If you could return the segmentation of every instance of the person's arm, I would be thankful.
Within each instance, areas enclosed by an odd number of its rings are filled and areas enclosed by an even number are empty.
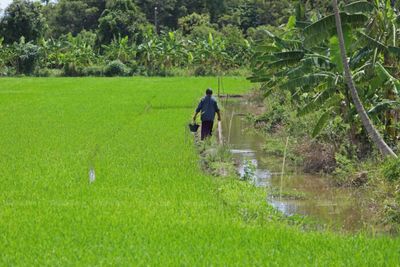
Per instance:
[[[218,104],[215,100],[215,108],[217,115],[218,121],[221,121],[221,115],[220,110],[218,106]]]
[[[197,116],[200,112],[203,106],[203,101],[202,99],[198,105],[197,109],[195,110],[195,114],[193,118],[193,121],[196,121]]]
[[[219,110],[215,113],[217,113],[218,121],[221,121],[221,115]]]
[[[200,113],[196,111],[194,116],[193,119],[194,123],[195,122],[198,114]]]

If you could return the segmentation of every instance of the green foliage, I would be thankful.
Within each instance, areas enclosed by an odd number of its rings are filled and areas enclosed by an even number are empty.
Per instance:
[[[137,47],[133,44],[129,42],[129,39],[127,35],[126,37],[122,38],[113,39],[109,45],[104,45],[102,46],[103,50],[103,54],[106,60],[119,60],[124,63],[128,63],[130,61],[136,58],[137,51]]]
[[[399,181],[400,179],[400,160],[398,159],[387,159],[384,164],[382,168],[382,172],[384,177],[389,181],[392,182]]]
[[[104,66],[100,66],[92,65],[94,66],[90,66],[83,68],[82,73],[83,76],[103,76],[105,72],[105,68]]]
[[[330,110],[329,110],[324,113],[323,113],[317,122],[315,126],[311,136],[314,138],[321,132],[329,121],[331,116],[332,115]]]
[[[373,3],[365,1],[357,1],[347,5],[344,7],[344,11],[350,14],[359,13],[369,13],[373,11],[374,10],[374,6]]]
[[[40,77],[60,77],[64,75],[63,70],[57,69],[41,68],[37,68],[34,74],[35,76]]]
[[[325,40],[329,38],[336,33],[335,19],[333,15],[329,15],[308,26],[304,29],[305,39],[305,44],[308,48],[319,44]],[[361,14],[348,14],[343,12],[340,14],[343,25],[351,25],[351,27],[362,27],[367,20],[368,19],[365,15]]]
[[[265,125],[265,129],[270,132],[274,132],[277,128],[282,127],[288,122],[288,116],[287,111],[282,105],[278,104],[277,104],[270,108],[268,112],[260,116],[255,119],[255,124],[261,125]]]
[[[18,74],[24,74],[28,75],[33,73],[37,64],[39,56],[39,52],[40,48],[39,46],[35,45],[31,42],[26,43],[23,37],[18,43],[14,43],[15,58],[15,62],[16,70]]]
[[[251,81],[264,83],[263,88],[268,88],[268,93],[281,90],[289,91],[292,95],[291,101],[298,109],[298,116],[318,111],[320,115],[316,122],[312,136],[316,137],[338,117],[342,123],[355,125],[359,121],[346,85],[337,38],[334,34],[336,30],[333,16],[329,15],[308,24],[305,28],[297,24],[293,29],[294,21],[289,21],[285,29],[292,29],[273,33],[267,30],[261,40],[257,41],[252,61],[253,75]],[[394,128],[394,119],[389,117],[390,112],[394,114],[399,112],[392,110],[397,107],[400,84],[394,73],[399,73],[399,67],[390,56],[397,54],[394,49],[389,49],[388,43],[393,43],[396,36],[392,13],[390,7],[385,6],[387,14],[383,16],[382,11],[374,6],[373,10],[367,7],[359,9],[359,12],[355,12],[356,6],[371,6],[363,1],[346,8],[350,13],[342,12],[341,17],[344,24],[345,45],[350,59],[350,63],[359,93],[365,107],[369,110],[375,125],[386,125],[391,124]],[[394,33],[388,34],[377,28],[365,24],[367,20],[367,14],[378,21],[382,21],[382,26]],[[347,126],[353,137],[355,132],[362,132]],[[390,131],[391,139],[395,137],[395,131]],[[383,19],[392,26],[386,27]],[[381,5],[383,1],[378,1],[377,5]]]
[[[212,74],[210,69],[205,66],[199,65],[199,66],[195,68],[194,73],[195,76],[207,76]]]
[[[105,67],[104,74],[107,76],[125,76],[129,75],[130,71],[128,67],[119,60],[116,60],[111,62]]]
[[[286,10],[279,10],[279,6],[290,7],[287,1],[271,1],[274,3],[263,3],[253,0],[233,2],[220,1],[176,0],[163,1],[162,5],[153,0],[103,0],[97,1],[87,0],[61,1],[42,1],[43,6],[37,1],[33,6],[37,7],[37,16],[29,22],[42,21],[49,25],[42,29],[34,43],[41,47],[38,63],[39,67],[44,69],[43,74],[49,69],[62,69],[65,75],[80,76],[100,74],[100,71],[87,71],[89,66],[104,66],[109,62],[118,59],[137,73],[145,75],[167,75],[180,68],[188,73],[194,71],[199,75],[212,75],[226,73],[234,73],[239,69],[246,69],[253,53],[253,38],[262,32],[262,28],[256,29],[247,37],[244,33],[249,22],[254,27],[267,22],[265,18],[274,20],[275,13],[283,14]],[[16,65],[3,54],[2,64],[3,74],[12,74]],[[158,32],[149,22],[155,23],[155,16],[157,16]],[[12,32],[19,35],[27,35],[15,28]],[[249,19],[254,15],[258,18],[253,24]],[[277,20],[286,20],[285,16],[278,15]],[[13,51],[7,45],[3,51]],[[269,15],[264,16],[265,11],[269,11]],[[26,0],[17,2],[32,3]],[[245,8],[252,6],[252,11]]]
[[[11,44],[19,41],[22,36],[28,42],[37,40],[43,36],[46,26],[45,19],[41,11],[41,5],[38,3],[26,0],[14,0],[5,10],[4,16],[0,17],[0,37],[2,34],[5,43]]]
[[[144,15],[136,5],[133,0],[109,0],[107,4],[106,8],[99,19],[99,30],[98,28],[99,39],[101,43],[106,44],[110,43],[113,39],[120,38],[127,36],[130,38],[135,38],[139,35],[140,36],[144,30],[146,26],[147,21]]]
[[[346,153],[336,153],[335,155],[336,167],[334,172],[334,176],[335,182],[339,185],[344,185],[348,182],[349,182],[351,176],[354,175],[356,169],[354,165],[354,161],[347,156]]]
[[[246,160],[243,162],[244,168],[244,174],[239,178],[244,181],[251,181],[255,176],[255,172],[257,168],[257,166],[250,160]]]
[[[266,1],[248,0],[240,1],[239,5],[232,9],[238,14],[241,28],[246,31],[250,28],[254,28],[263,25],[269,25],[278,26],[282,24],[287,22],[291,12],[291,6],[290,2],[285,0],[279,1]]]
[[[70,33],[74,36],[83,30],[90,30],[95,31],[98,27],[98,20],[105,8],[106,0],[99,0],[95,1],[89,0],[76,0],[72,1],[68,0],[60,0],[55,3],[50,3],[43,8],[44,13],[47,19],[49,26],[48,34],[52,37],[58,37]]]
[[[82,72],[84,68],[89,66],[95,64],[98,59],[94,50],[95,35],[90,32],[83,31],[75,37],[69,34],[60,38],[62,44],[56,44],[51,48],[55,48],[55,51],[51,49],[49,52],[49,58],[52,58],[55,66],[59,65],[63,67],[65,75],[70,76],[83,76]],[[62,49],[60,49],[56,46],[62,45]]]
[[[200,26],[206,26],[210,27],[211,26],[210,21],[210,17],[205,14],[201,14],[193,13],[191,14],[186,16],[179,19],[178,22],[179,28],[182,32],[184,34],[191,34],[194,28]]]

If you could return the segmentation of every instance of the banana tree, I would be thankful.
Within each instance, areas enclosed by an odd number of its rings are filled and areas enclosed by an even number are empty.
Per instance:
[[[257,45],[253,64],[254,74],[251,81],[264,82],[265,87],[270,91],[277,87],[290,90],[295,99],[301,95],[306,103],[299,111],[299,115],[305,114],[316,109],[320,110],[322,114],[314,129],[313,134],[317,135],[328,121],[338,115],[350,124],[354,124],[357,115],[343,72],[343,65],[339,48],[339,41],[335,34],[336,30],[334,14],[312,23],[307,23],[304,29],[296,29],[290,32],[289,36],[279,37],[267,32],[268,39]],[[361,12],[354,12],[354,10],[364,10],[359,7],[363,5],[366,11],[371,10],[371,6],[361,2],[347,5],[339,15],[343,22],[344,28],[344,36],[350,56],[350,63],[356,81],[365,86],[366,90],[361,91],[360,95],[364,102],[368,106],[371,113],[387,108],[392,104],[399,104],[395,101],[388,102],[383,93],[376,89],[386,79],[373,80],[374,75],[368,75],[371,71],[371,55],[366,47],[360,45],[356,38],[355,32],[361,32],[369,18]],[[386,73],[380,64],[380,76]],[[391,75],[389,80],[394,83],[398,82]],[[375,88],[371,88],[370,84],[375,84]]]
[[[369,8],[359,9],[369,17],[369,20],[364,31],[358,33],[359,41],[365,46],[365,50],[369,50],[370,56],[370,66],[374,69],[374,73],[377,79],[382,77],[382,73],[384,77],[382,80],[384,82],[376,88],[383,92],[386,101],[397,102],[399,99],[400,82],[393,78],[393,74],[398,76],[400,72],[398,64],[398,59],[400,56],[400,48],[397,47],[397,40],[398,36],[397,29],[397,17],[390,1],[376,0],[369,2],[356,2],[359,6],[363,5],[365,7],[370,6]],[[386,135],[395,141],[398,132],[395,126],[398,122],[399,113],[399,109],[389,109],[381,116],[385,121],[386,131]]]
[[[173,67],[180,67],[186,65],[185,59],[187,58],[187,51],[184,45],[182,40],[178,38],[175,32],[162,32],[159,41],[159,46],[158,46],[161,59],[161,63],[164,69],[167,69]]]
[[[81,35],[75,37],[69,34],[60,38],[61,45],[60,54],[58,55],[61,63],[65,70],[71,75],[78,75],[78,69],[84,67],[96,64],[99,59],[96,55],[94,48],[94,38],[92,41],[88,39]]]
[[[156,56],[156,37],[154,37],[154,35],[150,33],[145,33],[147,34],[144,34],[143,42],[138,46],[138,59],[141,65],[145,67],[147,69],[152,70],[154,66],[154,64],[156,64],[155,60]]]
[[[206,40],[197,39],[195,48],[192,52],[194,56],[194,62],[199,65],[209,66],[214,71],[212,72],[220,73],[224,70],[232,66],[234,63],[227,53],[226,53],[224,40],[220,38],[215,38],[210,32]]]
[[[134,43],[130,43],[129,40],[128,36],[125,37],[121,38],[121,37],[113,39],[109,45],[104,45],[102,46],[103,52],[104,55],[107,60],[112,61],[117,59],[126,64],[136,59],[137,50],[136,46]]]
[[[351,93],[353,101],[364,127],[368,133],[372,140],[379,149],[384,156],[398,157],[386,143],[381,136],[369,119],[368,115],[365,110],[359,97],[358,92],[355,85],[347,58],[344,38],[342,29],[341,18],[339,11],[337,0],[332,0],[334,10],[335,14],[335,22],[338,36],[339,40],[339,44],[341,55],[343,65],[347,83]]]

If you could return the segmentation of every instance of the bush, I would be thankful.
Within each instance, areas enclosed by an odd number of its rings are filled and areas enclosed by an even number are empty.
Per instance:
[[[194,75],[197,76],[207,76],[212,75],[212,72],[210,68],[202,65],[201,65],[197,67],[196,67],[194,71]]]
[[[384,177],[389,181],[392,182],[400,180],[400,159],[388,159],[384,164],[382,168],[382,172]]]
[[[105,75],[110,77],[113,76],[125,76],[129,75],[130,71],[130,69],[123,63],[119,60],[117,60],[110,62],[106,67],[104,73]]]
[[[339,153],[342,151],[338,151],[340,152],[335,153],[335,158],[336,164],[334,172],[335,183],[338,185],[345,185],[350,183],[353,178],[355,171],[356,173],[356,168],[353,163],[353,160],[347,157],[346,153]]]
[[[255,118],[254,122],[256,127],[263,128],[268,132],[271,133],[275,133],[279,131],[281,128],[289,123],[289,118],[290,116],[284,105],[280,105],[279,103],[274,103],[274,104],[269,111]]]
[[[99,66],[93,65],[95,66],[91,66],[83,68],[82,72],[83,76],[103,76],[104,74],[104,66]]]
[[[14,76],[16,75],[16,71],[15,68],[14,68],[7,66],[0,66],[0,77],[5,76]]]
[[[64,75],[67,76],[72,77],[83,76],[82,71],[83,73],[83,67],[80,67],[78,66],[74,63],[66,63],[63,68]]]
[[[131,60],[125,63],[126,65],[130,70],[130,75],[132,75],[137,74],[139,67],[139,66],[136,60]]]
[[[179,27],[182,32],[182,33],[186,35],[191,33],[195,27],[204,26],[209,27],[210,25],[210,19],[209,15],[203,14],[192,13],[192,14],[179,18],[178,23]]]
[[[25,42],[24,38],[21,38],[20,42],[18,43],[14,43],[14,47],[16,55],[16,70],[18,74],[32,74],[35,68],[39,58],[39,55],[40,47],[30,42],[26,43]]]
[[[41,69],[39,67],[35,72],[35,76],[42,77],[59,77],[63,75],[63,71],[60,69],[53,69],[45,68]]]

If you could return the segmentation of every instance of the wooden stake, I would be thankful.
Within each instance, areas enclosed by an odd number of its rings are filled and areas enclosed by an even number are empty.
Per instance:
[[[222,126],[221,121],[218,121],[218,130],[219,142],[222,146],[223,143],[222,134]]]
[[[280,200],[281,202],[282,195],[283,183],[283,179],[285,167],[286,157],[288,144],[289,142],[289,135],[286,140],[286,143],[284,151],[284,155],[283,159],[281,175],[280,184]]]

